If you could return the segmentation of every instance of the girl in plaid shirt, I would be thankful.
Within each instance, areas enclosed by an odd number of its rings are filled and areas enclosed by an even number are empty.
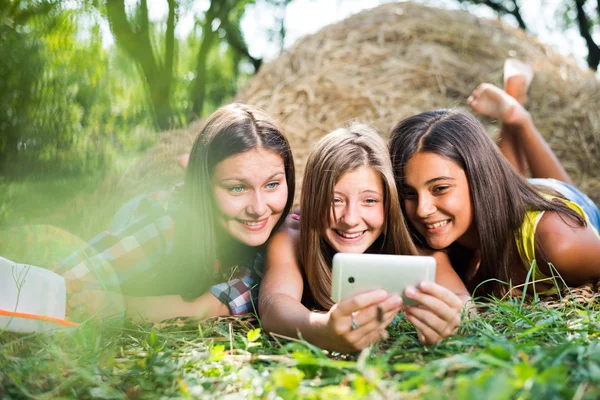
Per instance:
[[[127,203],[116,215],[108,230],[89,241],[87,246],[60,263],[58,270],[67,280],[70,293],[69,305],[74,309],[83,308],[86,315],[101,312],[105,317],[108,303],[119,300],[113,291],[122,291],[126,313],[135,318],[154,321],[175,317],[204,317],[252,312],[258,296],[258,285],[262,276],[262,251],[272,232],[280,226],[291,208],[294,195],[294,164],[289,144],[276,123],[263,111],[255,107],[236,103],[222,107],[209,117],[195,141],[190,156],[183,187],[139,196]],[[83,286],[93,290],[82,291]]]

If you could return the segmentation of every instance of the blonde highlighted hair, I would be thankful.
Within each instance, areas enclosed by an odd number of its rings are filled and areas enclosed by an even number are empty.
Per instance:
[[[331,263],[331,255],[327,254],[327,245],[324,238],[334,197],[334,187],[344,174],[362,167],[372,168],[380,175],[384,192],[384,205],[385,221],[381,239],[381,253],[415,255],[417,251],[412,241],[399,204],[399,199],[387,145],[373,126],[354,122],[350,127],[338,129],[328,134],[318,141],[308,157],[302,186],[301,203],[299,260],[304,270],[314,301],[321,307],[328,311],[334,304],[330,298],[332,280]]]

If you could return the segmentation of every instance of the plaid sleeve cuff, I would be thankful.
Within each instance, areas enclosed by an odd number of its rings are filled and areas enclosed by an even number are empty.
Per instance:
[[[257,312],[259,285],[251,276],[247,275],[240,279],[236,279],[223,283],[218,284],[211,287],[210,292],[222,302],[227,305],[230,310],[232,315],[239,315],[251,312],[257,313]]]

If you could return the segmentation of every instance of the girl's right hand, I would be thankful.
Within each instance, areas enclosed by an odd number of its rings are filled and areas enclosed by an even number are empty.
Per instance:
[[[388,335],[386,328],[392,321],[395,315],[400,311],[402,304],[402,298],[398,295],[389,295],[383,290],[373,290],[351,296],[342,300],[331,308],[327,314],[326,334],[328,341],[332,344],[326,348],[343,353],[354,353],[361,350],[380,339],[387,339]]]

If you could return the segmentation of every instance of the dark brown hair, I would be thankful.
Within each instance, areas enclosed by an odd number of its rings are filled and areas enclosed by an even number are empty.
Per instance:
[[[475,225],[480,239],[481,263],[477,273],[468,285],[471,290],[480,284],[483,293],[503,294],[504,286],[496,280],[506,282],[510,280],[509,265],[510,259],[515,253],[514,235],[523,223],[527,210],[551,211],[560,213],[582,226],[586,225],[584,219],[559,200],[555,201],[549,200],[539,193],[541,189],[531,185],[515,171],[490,138],[479,121],[467,112],[443,109],[422,113],[405,119],[393,128],[390,141],[390,152],[397,185],[400,191],[403,212],[404,210],[403,189],[404,167],[415,153],[434,153],[453,161],[465,171],[469,186]],[[459,274],[464,265],[457,265],[457,261],[464,264],[464,260],[457,260],[453,255],[465,252],[456,242],[449,250],[453,263]],[[411,225],[411,233],[420,245],[427,246],[426,242]]]
[[[239,103],[234,103],[220,108],[211,115],[201,129],[193,145],[186,172],[183,190],[183,211],[176,227],[175,258],[179,264],[173,266],[179,277],[177,280],[182,289],[178,291],[188,298],[195,298],[204,293],[215,281],[214,265],[217,259],[217,242],[214,217],[217,212],[211,181],[211,177],[214,167],[226,158],[258,148],[269,150],[281,156],[283,160],[288,190],[287,202],[281,217],[273,229],[274,233],[284,221],[293,203],[295,184],[295,173],[293,159],[289,144],[276,122],[259,108]],[[222,269],[230,266],[222,265]]]

